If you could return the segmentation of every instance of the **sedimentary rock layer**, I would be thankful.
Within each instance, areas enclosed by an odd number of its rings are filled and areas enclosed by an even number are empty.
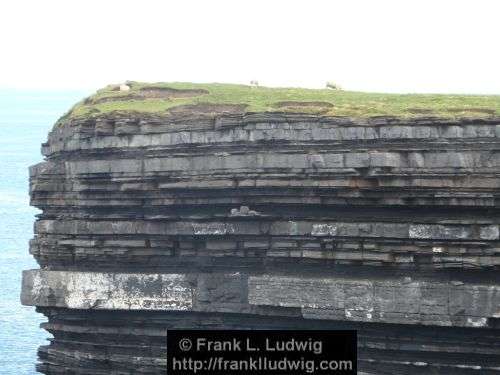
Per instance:
[[[500,374],[500,210],[500,118],[449,120],[435,118],[408,120],[394,118],[354,119],[269,113],[240,115],[120,116],[67,120],[54,129],[41,149],[47,160],[30,168],[32,203],[41,209],[30,250],[42,269],[24,272],[22,303],[35,306],[50,319],[44,326],[54,336],[49,346],[41,348],[39,370],[47,374],[164,373],[166,365],[166,334],[169,328],[356,328],[359,333],[359,368],[363,374]]]

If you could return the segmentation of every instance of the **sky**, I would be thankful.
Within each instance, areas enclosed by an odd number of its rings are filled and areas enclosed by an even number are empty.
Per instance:
[[[500,0],[306,0],[302,1],[286,0],[134,0],[1,0],[0,5],[0,88],[56,90],[65,89],[95,90],[109,83],[118,83],[128,80],[159,82],[164,81],[219,82],[249,83],[253,79],[266,86],[281,86],[324,87],[327,81],[337,82],[345,90],[389,92],[500,94]]]

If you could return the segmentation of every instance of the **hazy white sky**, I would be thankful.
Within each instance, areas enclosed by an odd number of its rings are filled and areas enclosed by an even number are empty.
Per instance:
[[[261,85],[323,87],[326,81],[333,80],[349,90],[404,92],[500,93],[500,0],[342,0],[303,1],[283,0],[175,0],[171,1],[123,0],[0,0],[0,87],[57,89],[62,88],[92,89],[126,80],[161,81],[236,82],[246,83],[257,79]]]

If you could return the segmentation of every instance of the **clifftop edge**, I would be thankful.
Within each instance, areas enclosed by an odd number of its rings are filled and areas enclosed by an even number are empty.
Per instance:
[[[382,116],[404,118],[434,117],[452,119],[465,118],[488,118],[500,116],[500,96],[424,94],[392,94],[370,93],[326,89],[278,88],[215,83],[211,84],[183,83],[177,82],[163,83],[128,82],[124,85],[109,85],[76,104],[69,112],[59,119],[58,123],[73,119],[91,118],[104,116],[135,115],[171,116],[202,115],[238,114],[271,112],[276,113],[296,113],[332,117],[368,118]]]

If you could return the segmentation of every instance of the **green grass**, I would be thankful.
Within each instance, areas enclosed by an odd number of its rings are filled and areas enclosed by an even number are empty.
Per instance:
[[[298,112],[331,116],[367,117],[378,116],[414,117],[433,116],[447,118],[500,116],[500,96],[413,94],[388,94],[342,91],[326,89],[274,88],[229,84],[162,83],[147,83],[131,82],[131,91],[115,91],[111,85],[98,91],[92,96],[76,104],[61,120],[70,118],[91,117],[118,112],[129,112],[159,114],[167,114],[171,108],[185,105],[208,104],[246,104],[245,112]],[[137,97],[145,87],[168,88],[179,90],[192,89],[205,90],[209,93],[189,97],[167,98],[155,98]],[[299,105],[280,106],[279,102],[323,102],[331,104],[315,106]],[[135,99],[126,98],[135,95]]]

